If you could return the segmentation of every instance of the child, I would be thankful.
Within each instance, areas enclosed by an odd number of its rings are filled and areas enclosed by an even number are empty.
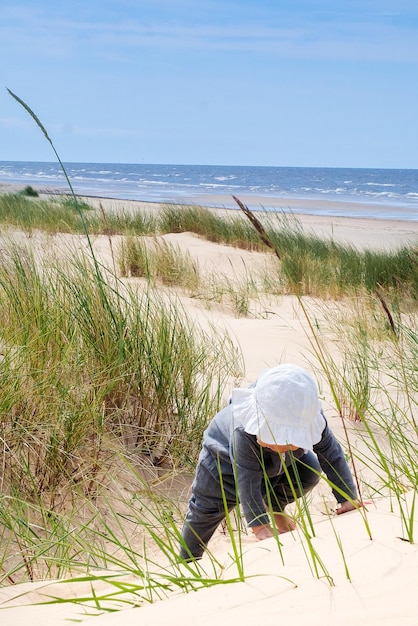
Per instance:
[[[341,447],[328,426],[319,401],[317,385],[309,372],[297,365],[283,364],[262,372],[256,382],[247,389],[234,389],[229,404],[214,417],[205,432],[182,533],[180,556],[186,560],[199,559],[218,526],[226,516],[225,507],[230,511],[240,503],[247,523],[259,541],[274,536],[267,511],[271,511],[277,532],[282,533],[296,529],[295,522],[283,512],[287,504],[311,490],[318,483],[322,470],[331,483],[334,495],[340,506],[336,513],[344,513],[359,506],[355,485]]]

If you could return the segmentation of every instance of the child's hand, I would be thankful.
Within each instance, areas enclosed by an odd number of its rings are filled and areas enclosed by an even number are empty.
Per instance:
[[[290,531],[294,531],[296,528],[296,524],[294,520],[285,513],[274,513],[274,521],[279,534],[282,534]]]
[[[364,507],[368,504],[371,504],[371,501],[357,501],[351,502],[349,501],[345,501],[337,508],[336,513],[338,515],[344,514],[344,513],[355,510],[359,508]]]
[[[258,542],[259,541],[273,537],[274,535],[272,528],[268,525],[258,525],[260,526],[256,526],[252,527],[252,531],[255,535]]]

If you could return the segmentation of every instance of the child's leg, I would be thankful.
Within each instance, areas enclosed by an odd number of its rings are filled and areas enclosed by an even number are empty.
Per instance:
[[[197,559],[201,558],[208,543],[219,525],[225,517],[225,511],[219,507],[219,502],[211,502],[192,495],[189,501],[188,511],[185,519],[182,531],[182,540],[179,554],[182,559],[187,560]]]
[[[226,516],[221,485],[203,463],[199,463],[192,488],[192,495],[189,501],[188,509],[182,531],[182,540],[180,548],[180,557],[186,560],[200,559],[209,541],[219,525]],[[228,509],[232,510],[237,502],[229,502],[234,497],[232,486],[230,494],[227,490],[229,485],[224,484],[224,492],[228,502]]]

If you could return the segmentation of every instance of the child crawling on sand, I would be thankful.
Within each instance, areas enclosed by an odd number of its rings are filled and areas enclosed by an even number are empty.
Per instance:
[[[286,505],[312,490],[323,471],[332,485],[333,494],[339,504],[338,515],[362,506],[357,500],[357,493],[352,476],[341,447],[328,425],[322,410],[315,380],[307,370],[292,364],[283,364],[262,372],[256,382],[247,389],[234,388],[229,404],[214,417],[205,432],[182,532],[180,555],[183,560],[199,559],[218,526],[226,516],[226,508],[230,511],[240,503],[247,523],[259,541],[275,535],[270,522],[269,510],[277,533],[295,530],[296,524],[285,512]]]

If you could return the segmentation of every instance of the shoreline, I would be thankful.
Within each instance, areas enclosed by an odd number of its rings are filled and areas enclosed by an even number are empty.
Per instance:
[[[377,219],[385,219],[397,221],[418,221],[418,206],[413,208],[417,211],[411,219],[411,208],[403,204],[387,204],[357,200],[298,197],[272,196],[249,194],[228,193],[216,194],[207,193],[196,195],[186,195],[175,198],[155,199],[133,198],[121,196],[111,196],[100,193],[85,192],[74,189],[77,196],[94,200],[102,200],[120,202],[138,203],[150,205],[179,204],[191,204],[216,209],[239,210],[232,196],[237,196],[245,204],[254,210],[263,211],[275,211],[292,212],[317,216],[332,217],[345,217]],[[65,195],[72,195],[68,186],[54,188],[37,184],[13,183],[0,181],[0,193],[16,193],[22,191],[25,187],[30,186],[42,196]],[[381,213],[394,211],[404,213],[406,218],[392,217],[375,217],[366,213],[374,209],[381,209]],[[345,209],[350,210],[357,208],[360,214],[347,216],[340,214]],[[310,210],[327,211],[327,213],[306,213]]]
[[[415,219],[410,219],[411,211],[403,205],[391,204],[381,204],[374,202],[367,202],[356,200],[317,198],[270,196],[236,194],[242,202],[251,208],[258,207],[258,210],[272,211],[277,210],[298,214],[306,214],[315,216],[334,217],[345,217],[377,219],[388,219],[398,221],[418,221],[418,206],[416,210]],[[189,196],[184,199],[194,204],[209,205],[214,208],[236,209],[237,207],[231,195],[219,194],[205,194],[198,196]],[[380,208],[382,213],[404,213],[405,218],[393,217],[374,217],[370,214]],[[358,215],[345,216],[340,213],[346,210],[357,210]],[[327,213],[315,213],[315,211],[324,211]]]
[[[351,245],[363,249],[368,248],[381,249],[396,248],[406,245],[418,245],[418,221],[406,220],[364,217],[316,215],[308,213],[299,213],[279,211],[285,216],[295,219],[302,227],[305,233],[332,240],[338,243]],[[97,207],[101,205],[110,210],[127,209],[125,208],[144,210],[158,210],[166,203],[158,202],[104,198],[84,195],[80,197]],[[208,209],[225,216],[242,214],[238,207],[233,209],[222,206],[216,206],[197,202],[191,204]],[[239,198],[247,205],[245,196]],[[298,206],[303,206],[299,202]]]
[[[370,206],[360,202],[352,202],[324,200],[290,199],[242,195],[239,199],[251,209],[256,204],[259,211],[279,212],[298,221],[306,233],[333,240],[339,243],[350,244],[360,248],[378,248],[383,249],[400,247],[404,245],[418,245],[418,210],[416,220],[383,217],[357,216],[343,216],[339,213],[344,208],[358,207],[358,211]],[[127,209],[134,210],[158,210],[166,204],[191,205],[198,206],[227,215],[239,214],[240,210],[231,196],[217,195],[208,195],[185,198],[180,202],[137,200],[88,195],[76,193],[77,197],[87,201],[96,208],[103,206],[110,211]],[[4,183],[0,183],[0,193],[16,193],[24,189],[27,185]],[[37,186],[33,186],[41,197],[49,198],[54,195],[66,195],[70,193]],[[306,212],[310,207],[330,212],[331,206],[336,208],[335,214],[327,214]],[[231,204],[230,208],[225,206],[226,200]]]

